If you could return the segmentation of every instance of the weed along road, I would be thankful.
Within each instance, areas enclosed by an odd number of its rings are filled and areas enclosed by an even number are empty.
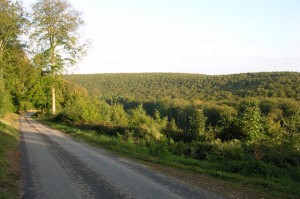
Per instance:
[[[187,184],[175,178],[166,176],[153,170],[141,164],[109,153],[101,149],[96,148],[76,140],[58,131],[45,126],[32,119],[29,114],[20,119],[20,127],[22,134],[21,148],[22,152],[22,161],[24,176],[22,188],[22,198],[73,198],[137,198],[141,199],[146,198],[156,199],[163,198],[223,198],[222,196]]]

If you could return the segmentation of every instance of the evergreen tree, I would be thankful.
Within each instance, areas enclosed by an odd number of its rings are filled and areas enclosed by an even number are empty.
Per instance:
[[[241,122],[242,128],[242,130],[247,137],[247,141],[253,148],[254,154],[256,159],[259,160],[263,157],[265,152],[264,152],[263,148],[264,144],[264,140],[266,139],[264,132],[263,123],[263,119],[259,108],[257,104],[253,105],[255,106],[250,106],[246,108],[245,112],[243,113]]]
[[[206,138],[205,133],[205,126],[207,118],[206,118],[201,109],[196,109],[190,118],[190,135],[192,140],[197,139],[199,139],[203,140]]]
[[[242,129],[247,136],[248,136],[248,140],[250,143],[254,143],[258,142],[261,138],[263,134],[263,129],[262,118],[259,107],[256,105],[252,107],[247,107],[245,111],[242,116],[242,122],[241,120]]]

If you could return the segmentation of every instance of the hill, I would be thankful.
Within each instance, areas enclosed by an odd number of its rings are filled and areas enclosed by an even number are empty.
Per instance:
[[[227,75],[215,75],[215,76],[196,74],[164,73],[145,73],[131,74],[127,73],[117,74],[76,74],[64,76],[66,79],[74,82],[88,89],[90,94],[100,96],[105,99],[118,98],[131,98],[143,101],[148,99],[175,98],[190,100],[197,99],[218,101],[224,99],[230,100],[231,98],[258,97],[292,98],[300,102],[300,73],[294,72],[272,72],[270,73],[251,73]]]

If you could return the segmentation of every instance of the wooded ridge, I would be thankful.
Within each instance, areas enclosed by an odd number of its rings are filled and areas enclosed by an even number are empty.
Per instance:
[[[190,100],[192,99],[211,100],[217,100],[234,98],[253,97],[271,97],[292,98],[300,102],[300,73],[294,72],[267,72],[265,73],[250,73],[226,75],[217,75],[213,76],[209,75],[193,74],[167,73],[142,73],[132,74],[128,73],[110,74],[79,74],[67,75],[63,78],[74,82],[88,89],[89,93],[93,95],[100,95],[105,99],[125,97],[126,98],[133,98],[143,100],[148,99],[173,98],[178,98]]]

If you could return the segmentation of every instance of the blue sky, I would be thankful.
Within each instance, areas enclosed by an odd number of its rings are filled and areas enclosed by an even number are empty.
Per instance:
[[[83,13],[83,17],[86,22],[84,30],[84,37],[89,39],[92,44],[87,56],[71,71],[75,73],[104,73],[127,72],[180,72],[210,74],[226,74],[248,72],[275,71],[300,71],[300,1],[296,0],[150,0],[70,0],[71,4]],[[29,5],[33,0],[24,0],[25,5]]]

